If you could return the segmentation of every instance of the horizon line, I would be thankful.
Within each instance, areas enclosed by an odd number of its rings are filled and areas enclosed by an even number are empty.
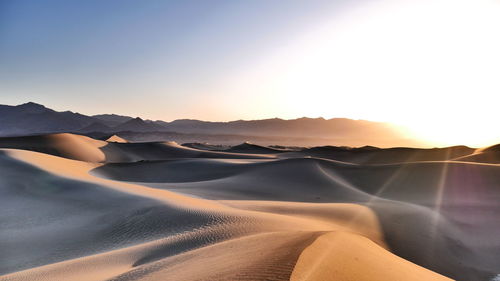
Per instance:
[[[163,119],[155,119],[157,120],[150,119],[146,119],[140,116],[134,116],[118,114],[114,113],[110,113],[90,114],[82,112],[69,110],[56,110],[51,107],[41,103],[32,101],[22,103],[18,104],[0,104],[3,105],[15,107],[29,104],[33,104],[38,105],[57,112],[70,112],[84,115],[92,117],[103,115],[112,115],[133,118],[133,119],[138,118],[142,120],[155,122],[158,121],[170,123],[171,122],[182,120],[187,120],[207,122],[218,123],[227,123],[241,121],[255,121],[270,120],[277,119],[285,121],[290,121],[302,119],[321,119],[327,121],[335,119],[342,119],[356,121],[364,121],[374,123],[380,123],[394,125],[396,126],[396,124],[388,121],[378,121],[363,119],[357,119],[346,117],[338,117],[326,118],[322,116],[318,117],[311,117],[305,116],[294,118],[289,119],[278,117],[273,117],[258,119],[233,119],[222,121],[217,121],[207,120],[188,118],[182,118],[172,119],[171,121],[167,121]]]

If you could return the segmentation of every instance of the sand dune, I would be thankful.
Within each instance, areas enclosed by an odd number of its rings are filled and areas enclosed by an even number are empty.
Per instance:
[[[500,145],[494,145],[494,146],[478,149],[474,152],[474,153],[457,158],[453,160],[470,162],[489,163],[496,163],[496,164],[500,163]]]
[[[465,146],[456,146],[454,147],[426,149],[408,148],[402,147],[382,149],[371,147],[352,148],[336,147],[316,147],[304,150],[299,152],[289,153],[295,157],[302,157],[307,156],[330,159],[354,163],[361,164],[379,164],[402,163],[420,161],[441,161],[448,160],[469,155],[476,150]]]
[[[41,152],[70,159],[94,163],[111,162],[133,162],[145,160],[162,160],[176,158],[249,158],[253,159],[266,158],[274,158],[274,156],[255,154],[236,153],[212,151],[208,151],[181,146],[174,142],[131,143],[127,143],[124,139],[113,138],[113,136],[107,141],[103,141],[97,140],[84,136],[65,133],[53,134],[22,137],[16,137],[0,138],[0,148],[7,148],[20,149]]]
[[[331,232],[318,237],[315,241],[302,252],[292,273],[290,280],[294,281],[305,280],[328,280],[334,276],[335,280],[416,280],[450,280],[433,272],[422,268],[415,265],[390,253],[363,236],[353,235],[347,232]],[[386,267],[386,270],[379,270]]]
[[[0,138],[0,148],[8,148],[21,149],[41,152],[66,158],[90,162],[104,162],[106,158],[103,152],[100,148],[106,146],[106,142],[97,140],[83,136],[76,135],[65,133],[59,134],[41,135],[35,136]]]
[[[224,151],[211,151],[164,142],[150,143],[129,143],[118,140],[99,141],[77,135],[57,134],[53,135],[0,139],[0,207],[0,250],[0,280],[451,280],[492,280],[500,271],[500,225],[497,218],[500,213],[500,165],[460,158],[495,151],[491,149],[478,150],[462,147],[428,150],[364,148],[360,149],[322,148],[290,152],[247,144]]]
[[[284,152],[277,149],[267,147],[254,144],[247,142],[244,143],[239,145],[237,145],[232,147],[224,151],[229,152],[245,153],[260,154],[274,154]]]
[[[106,139],[107,143],[108,142],[127,143],[129,142],[125,139],[121,137],[116,135],[113,135]]]

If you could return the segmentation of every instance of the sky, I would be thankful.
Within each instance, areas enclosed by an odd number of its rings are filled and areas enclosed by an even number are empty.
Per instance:
[[[500,133],[494,129],[500,120],[498,113],[500,97],[500,0],[340,0],[336,1],[226,0],[171,1],[91,0],[0,0],[0,104],[14,104],[35,101],[57,110],[70,110],[88,114],[113,113],[167,121],[184,118],[218,121],[245,119],[316,117],[343,117],[395,123],[406,127],[409,135],[440,145],[464,144],[482,146],[500,142]]]

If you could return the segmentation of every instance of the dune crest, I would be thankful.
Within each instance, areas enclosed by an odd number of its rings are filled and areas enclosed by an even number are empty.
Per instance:
[[[292,150],[275,150],[247,144],[223,152],[183,146],[170,142],[140,143],[107,142],[69,134],[0,139],[0,188],[3,210],[0,214],[0,246],[9,259],[0,262],[0,280],[161,280],[168,276],[175,280],[349,280],[490,280],[498,274],[500,245],[498,239],[500,232],[496,214],[500,213],[499,199],[500,165],[496,164],[463,161],[451,158],[469,153],[471,149],[464,147],[427,150],[323,147],[318,149]]]
[[[57,133],[59,134],[40,135],[36,136],[18,137],[0,138],[0,148],[8,148],[28,150],[40,152],[63,157],[76,160],[95,163],[104,162],[106,158],[105,155],[100,148],[104,147],[107,143],[103,141],[97,140],[84,136],[66,133]]]
[[[402,280],[414,281],[429,280],[452,280],[400,258],[385,250],[364,237],[342,232],[330,232],[319,237],[301,253],[290,279],[292,281],[320,280],[329,281],[327,280],[344,281],[350,280],[365,281]],[[387,270],[380,270],[383,268]]]
[[[108,142],[125,143],[127,143],[129,142],[125,139],[117,135],[113,135],[106,139],[107,143]]]

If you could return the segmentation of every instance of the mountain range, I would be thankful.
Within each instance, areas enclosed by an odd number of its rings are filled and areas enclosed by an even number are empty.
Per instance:
[[[206,136],[210,136],[210,140],[221,143],[231,143],[231,139],[238,138],[237,143],[240,139],[248,140],[256,139],[264,143],[267,138],[275,144],[308,145],[347,145],[404,146],[415,145],[415,141],[410,141],[397,127],[386,123],[340,118],[327,119],[321,118],[302,118],[287,120],[277,118],[258,120],[241,120],[226,122],[215,122],[186,119],[175,120],[170,122],[147,120],[141,118],[111,114],[103,114],[90,116],[70,111],[59,112],[32,101],[18,106],[0,105],[0,136],[18,136],[68,132],[94,136],[125,135],[129,138],[145,141],[160,140],[167,140],[161,138],[178,138],[182,136],[183,140],[203,141]]]

